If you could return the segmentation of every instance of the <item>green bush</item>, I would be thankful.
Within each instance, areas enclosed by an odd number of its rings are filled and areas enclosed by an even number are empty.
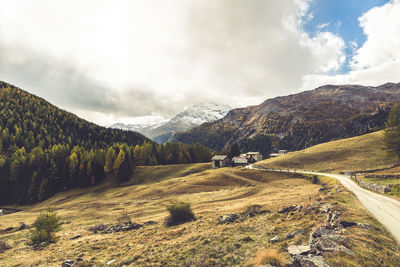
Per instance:
[[[38,244],[45,242],[56,242],[55,232],[59,230],[61,225],[60,220],[61,218],[57,216],[56,211],[52,208],[47,208],[45,212],[43,212],[38,216],[33,224],[34,229],[30,231],[29,236],[29,242],[31,245]]]
[[[186,222],[195,221],[196,219],[193,212],[192,211],[190,205],[190,203],[180,202],[178,203],[174,203],[168,206],[167,205],[167,209],[170,214],[170,215],[166,220],[165,225],[168,226],[172,226],[181,224]]]

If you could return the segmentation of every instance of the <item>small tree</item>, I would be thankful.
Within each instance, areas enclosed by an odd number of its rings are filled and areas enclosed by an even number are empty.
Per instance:
[[[43,212],[38,216],[33,224],[34,229],[30,231],[29,236],[29,242],[31,245],[38,244],[45,242],[56,242],[55,232],[59,230],[61,225],[60,220],[61,218],[57,216],[56,212],[53,208],[49,207]]]
[[[192,211],[189,203],[181,202],[177,202],[179,203],[174,203],[168,206],[167,207],[168,212],[169,210],[170,215],[166,220],[165,225],[168,226],[172,226],[181,224],[186,222],[195,221],[196,219],[193,212]]]
[[[395,104],[392,108],[389,114],[389,116],[387,120],[385,125],[386,127],[384,131],[384,140],[385,146],[389,155],[394,156],[398,158],[400,158],[400,104]]]

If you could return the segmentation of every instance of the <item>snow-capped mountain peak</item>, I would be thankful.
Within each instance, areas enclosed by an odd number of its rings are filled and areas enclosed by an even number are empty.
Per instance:
[[[200,103],[190,107],[176,115],[172,119],[155,124],[145,125],[147,124],[131,124],[127,125],[120,123],[116,123],[109,128],[115,128],[125,130],[130,130],[139,132],[151,138],[167,134],[170,135],[175,132],[178,131],[186,130],[206,122],[211,122],[223,118],[232,108],[226,105],[213,103]]]

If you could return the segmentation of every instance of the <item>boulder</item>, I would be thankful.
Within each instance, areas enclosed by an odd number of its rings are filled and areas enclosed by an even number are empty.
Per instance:
[[[274,236],[274,237],[270,239],[270,243],[272,243],[272,244],[277,242],[280,241],[279,236],[275,235],[277,236]]]
[[[338,223],[343,227],[346,228],[354,226],[358,225],[357,224],[356,222],[346,221],[343,220]]]
[[[295,212],[300,211],[304,208],[303,207],[302,205],[293,205],[291,206],[285,207],[279,210],[278,209],[278,213],[284,213]]]
[[[74,266],[74,261],[72,260],[65,260],[62,264],[61,266],[64,267],[70,267]]]
[[[248,218],[250,218],[260,214],[264,214],[268,211],[265,210],[262,210],[260,205],[251,205],[246,211],[241,213],[240,215],[243,217]]]
[[[292,245],[288,247],[288,253],[291,255],[305,255],[311,252],[311,248],[310,245]]]
[[[327,213],[333,209],[333,205],[331,203],[327,203],[325,204],[319,209],[320,213]]]
[[[289,267],[329,267],[329,265],[325,262],[323,257],[321,256],[313,256],[309,255],[305,256],[301,255],[295,255],[292,259],[286,266]]]
[[[220,216],[217,220],[219,224],[231,223],[239,219],[239,215],[235,214],[237,213],[233,213],[231,214],[227,214]]]

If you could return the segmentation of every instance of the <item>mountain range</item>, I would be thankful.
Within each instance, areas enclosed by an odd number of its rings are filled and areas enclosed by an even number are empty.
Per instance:
[[[281,149],[296,150],[316,144],[338,139],[359,135],[382,128],[392,104],[400,100],[400,83],[387,83],[377,87],[356,85],[330,85],[322,86],[312,90],[286,96],[271,98],[258,105],[234,109],[221,119],[216,121],[202,124],[187,131],[175,133],[170,139],[186,143],[201,143],[215,150],[226,150],[234,143],[239,143],[242,149],[258,149],[266,154],[272,149]]]
[[[184,110],[169,120],[153,124],[132,124],[126,125],[122,123],[117,123],[109,127],[112,128],[134,131],[141,133],[159,143],[164,143],[169,140],[172,135],[177,132],[187,130],[206,122],[211,122],[220,119],[226,115],[232,108],[226,105],[214,103],[199,103]]]

